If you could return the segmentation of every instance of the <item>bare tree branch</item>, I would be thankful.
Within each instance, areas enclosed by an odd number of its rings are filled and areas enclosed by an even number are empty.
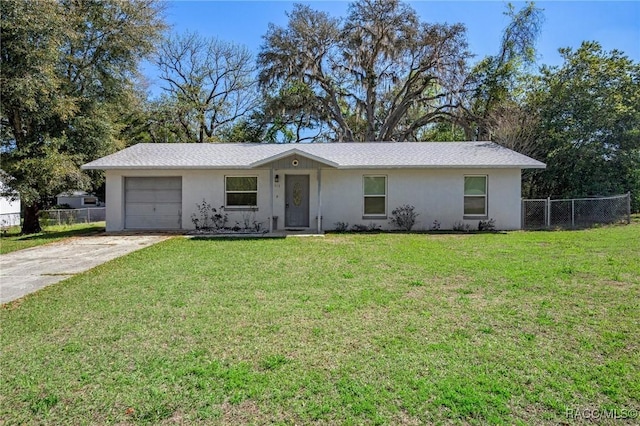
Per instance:
[[[156,59],[156,63],[160,71],[160,77],[166,84],[163,88],[176,107],[175,113],[180,115],[179,121],[185,137],[188,141],[201,143],[215,141],[228,125],[232,124],[255,108],[258,102],[254,73],[255,69],[252,57],[248,50],[244,47],[214,39],[204,38],[194,32],[168,38],[161,47]]]

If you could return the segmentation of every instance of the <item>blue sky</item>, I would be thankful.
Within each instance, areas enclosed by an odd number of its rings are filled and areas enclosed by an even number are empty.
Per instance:
[[[636,62],[640,62],[640,1],[537,1],[537,5],[544,9],[545,19],[537,46],[539,64],[560,65],[562,61],[557,51],[560,47],[579,47],[582,41],[593,40],[600,42],[606,50],[619,49]],[[254,53],[258,53],[269,23],[286,26],[287,18],[285,12],[292,10],[294,2],[288,1],[179,1],[167,2],[165,15],[172,32],[194,31],[207,36],[213,36],[223,40],[245,45]],[[451,1],[412,1],[408,2],[418,13],[423,21],[434,22],[463,23],[467,28],[470,51],[481,57],[497,52],[502,31],[509,21],[504,15],[506,1]],[[315,9],[329,12],[333,16],[346,16],[349,2],[339,1],[315,1],[311,2],[297,1],[309,5]],[[145,66],[144,71],[153,87],[155,82],[152,67]],[[513,1],[517,9],[526,3]]]

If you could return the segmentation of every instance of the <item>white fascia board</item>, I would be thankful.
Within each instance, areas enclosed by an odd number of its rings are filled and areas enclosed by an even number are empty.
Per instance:
[[[360,165],[344,166],[336,167],[339,169],[349,170],[360,169],[546,169],[546,164],[536,165],[526,165],[512,164],[510,165],[368,165],[364,166]]]

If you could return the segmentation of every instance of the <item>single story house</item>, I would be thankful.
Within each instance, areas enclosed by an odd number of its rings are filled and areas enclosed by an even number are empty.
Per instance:
[[[0,170],[0,229],[3,229],[14,226],[20,226],[21,222],[21,201],[18,193],[7,187],[4,181],[9,177],[4,171]]]
[[[280,144],[244,143],[224,144],[138,144],[84,165],[82,169],[97,169],[106,171],[106,211],[107,231],[193,229],[192,215],[197,214],[197,205],[205,201],[215,207],[223,206],[231,224],[245,220],[249,216],[270,231],[285,229],[321,232],[334,229],[341,223],[369,225],[391,230],[390,218],[394,209],[405,204],[413,205],[419,215],[414,229],[429,229],[436,220],[444,230],[463,224],[476,228],[479,221],[494,219],[496,229],[512,230],[521,228],[521,170],[531,168],[544,168],[545,164],[491,142],[373,142],[366,143]]]
[[[56,203],[59,205],[67,205],[74,209],[98,207],[102,206],[102,204],[98,198],[94,195],[81,190],[72,190],[70,191],[66,191],[56,195]]]

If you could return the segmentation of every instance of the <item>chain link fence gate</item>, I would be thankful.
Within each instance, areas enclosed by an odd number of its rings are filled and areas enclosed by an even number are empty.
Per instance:
[[[625,222],[630,223],[631,203],[630,193],[607,197],[553,200],[549,199],[522,199],[522,229],[583,228],[599,224],[607,224],[619,222]]]

